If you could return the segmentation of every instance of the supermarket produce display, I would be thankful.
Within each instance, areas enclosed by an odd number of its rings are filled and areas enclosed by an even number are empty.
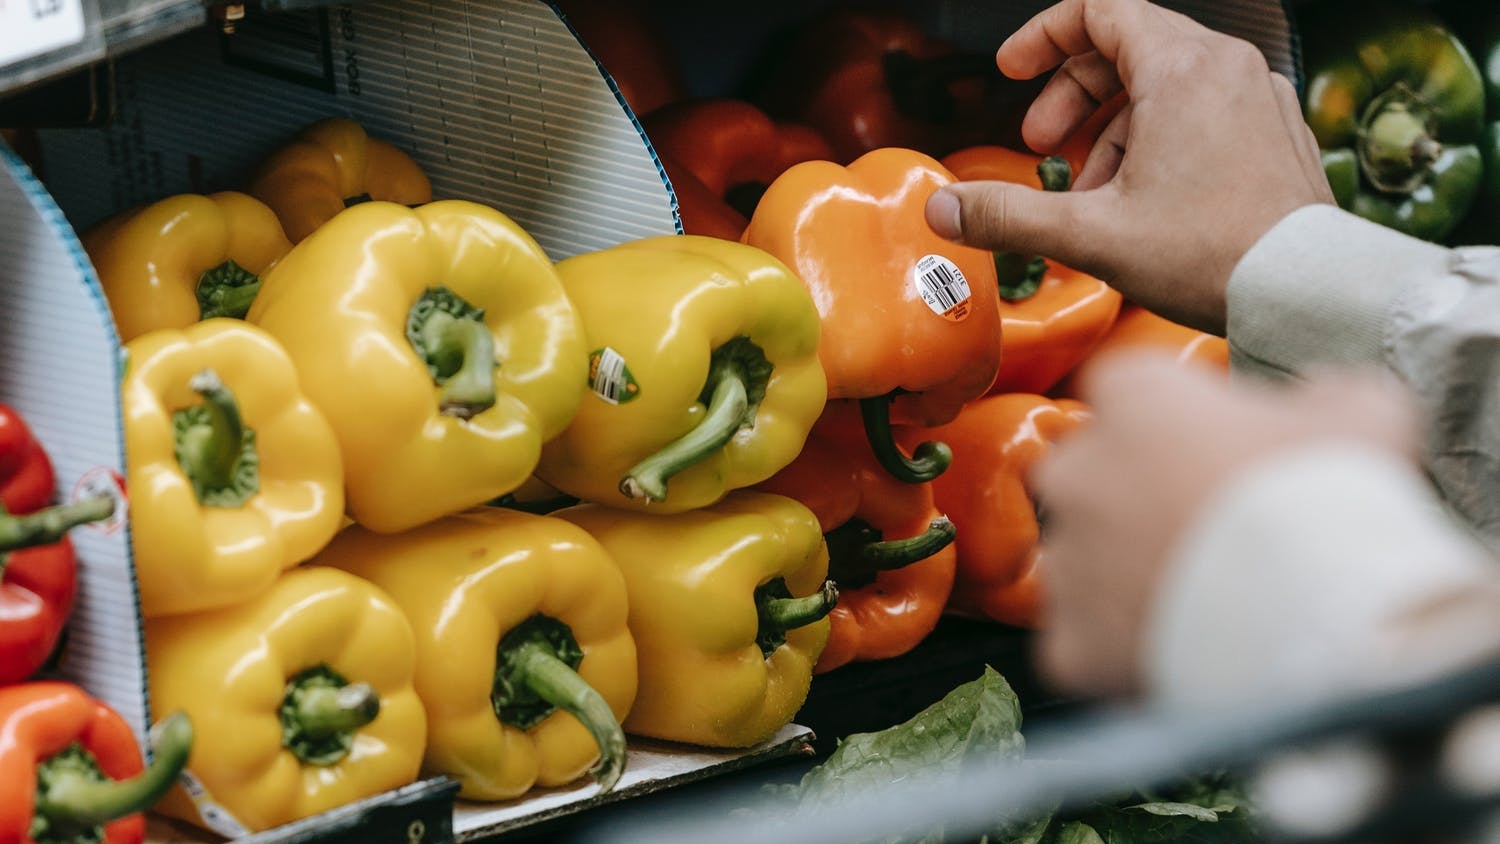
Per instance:
[[[1006,82],[993,65],[993,43],[1043,3],[772,4],[760,11],[687,4],[483,0],[459,6],[394,0],[332,6],[118,8],[68,1],[26,51],[0,37],[0,99],[109,55],[110,117],[97,127],[22,128],[0,148],[0,299],[14,316],[0,376],[0,597],[17,607],[0,670],[0,731],[35,731],[32,698],[56,711],[57,736],[0,755],[1,777],[17,783],[0,818],[33,841],[441,841],[578,834],[694,788],[778,780],[773,813],[795,818],[865,787],[1026,756],[1020,713],[1044,723],[1081,705],[1045,690],[1029,662],[1029,631],[1044,625],[1045,520],[1025,478],[1054,442],[1090,420],[1076,378],[1112,350],[1152,345],[1227,371],[1225,341],[1161,320],[1093,278],[1038,255],[992,253],[939,238],[924,222],[926,198],[956,180],[993,179],[1064,191],[1104,123],[1090,122],[1052,159],[1023,151],[1015,129],[1036,85]],[[1449,31],[1437,10],[1394,3],[1341,28],[1337,7],[1248,1],[1174,4],[1261,45],[1274,67],[1301,79],[1297,43],[1307,46],[1307,112],[1341,205],[1427,239],[1485,237],[1500,199],[1489,142],[1500,113],[1484,96],[1492,40],[1477,23]],[[1127,799],[991,819],[989,841],[1244,840],[1254,806],[1235,777],[1204,767],[1170,782],[1119,782]]]

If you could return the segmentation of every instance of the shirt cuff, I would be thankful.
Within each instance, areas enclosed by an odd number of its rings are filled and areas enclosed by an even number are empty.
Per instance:
[[[1294,374],[1310,364],[1346,365],[1379,362],[1382,357],[1392,305],[1403,288],[1448,271],[1452,253],[1442,247],[1412,238],[1328,205],[1310,205],[1293,212],[1276,225],[1244,255],[1229,279],[1227,291],[1227,336],[1237,365]]]
[[[1208,502],[1171,553],[1148,628],[1143,669],[1154,702],[1169,706],[1236,706],[1251,700],[1313,700],[1408,682],[1459,664],[1496,644],[1500,595],[1492,562],[1475,541],[1448,518],[1413,467],[1392,455],[1361,445],[1328,442],[1284,452],[1256,464]],[[1483,612],[1448,611],[1455,598],[1484,597]]]

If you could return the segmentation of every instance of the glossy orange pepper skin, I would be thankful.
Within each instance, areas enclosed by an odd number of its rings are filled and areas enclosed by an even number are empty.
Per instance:
[[[761,200],[742,240],[774,255],[797,273],[811,293],[823,322],[819,354],[828,380],[829,399],[872,398],[901,390],[890,408],[895,423],[935,425],[952,420],[964,403],[985,394],[993,382],[1001,361],[1001,330],[996,274],[991,253],[942,239],[926,225],[924,207],[932,193],[955,180],[937,160],[914,151],[891,148],[868,153],[845,168],[829,162],[806,162],[793,166],[773,182]],[[918,284],[917,264],[928,256],[937,256],[958,269],[966,279],[970,297],[941,313],[926,303]]]
[[[1051,391],[1054,396],[1076,398],[1080,396],[1080,378],[1092,363],[1120,350],[1145,348],[1158,350],[1172,356],[1179,364],[1204,366],[1228,374],[1230,366],[1228,345],[1225,339],[1174,323],[1138,305],[1126,304],[1110,332],[1088,358],[1078,368]]]
[[[650,12],[650,4],[641,0],[561,0],[557,4],[580,39],[612,78],[620,95],[636,115],[644,115],[683,97],[683,83],[672,61],[666,40]]]
[[[797,500],[816,515],[825,534],[857,519],[874,527],[886,539],[899,539],[921,535],[941,513],[934,501],[933,484],[907,484],[894,478],[878,464],[866,443],[858,407],[852,402],[831,402],[815,426],[797,460],[755,488]],[[895,570],[877,573],[873,583],[851,588],[837,582],[840,600],[829,616],[831,626],[828,642],[813,671],[821,674],[852,662],[892,658],[909,652],[935,628],[953,591],[957,561],[956,545],[951,544],[927,558]]]
[[[1122,296],[1103,281],[1050,260],[1038,291],[1026,298],[1013,301],[999,298],[1002,327],[1002,360],[999,374],[989,394],[1018,392],[1045,393],[1075,367],[1106,337],[1121,307]],[[961,181],[1002,181],[1042,189],[1037,167],[1043,157],[995,146],[979,146],[959,151],[944,158],[942,163]]]
[[[935,502],[956,525],[957,580],[949,604],[958,613],[981,616],[1002,623],[1034,629],[1041,625],[1041,583],[1046,570],[1039,550],[1040,526],[1025,477],[1054,443],[1087,421],[1091,414],[1084,404],[1070,399],[1052,400],[1038,395],[1018,393],[986,397],[967,406],[954,422],[935,429],[904,429],[897,438],[907,445],[936,437],[949,444],[955,454],[951,468],[932,482]]]
[[[829,140],[841,163],[882,147],[901,147],[938,155],[983,141],[999,123],[987,102],[987,80],[1000,78],[989,56],[960,54],[950,42],[928,36],[916,21],[897,10],[840,8],[815,18],[794,36],[790,46],[767,74],[761,99],[769,112],[808,124]],[[967,68],[953,74],[939,68],[958,59]]]
[[[706,99],[679,102],[656,111],[642,122],[678,195],[680,217],[685,233],[737,239],[748,223],[745,213],[751,209],[733,206],[730,195],[737,190],[762,190],[790,166],[807,160],[833,160],[834,154],[828,143],[809,127],[775,121],[751,103],[729,99]],[[696,179],[706,190],[706,194],[692,185],[678,186]]]

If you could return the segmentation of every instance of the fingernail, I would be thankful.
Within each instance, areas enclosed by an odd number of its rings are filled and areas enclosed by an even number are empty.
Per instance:
[[[925,209],[926,221],[932,230],[941,237],[951,240],[959,240],[962,236],[961,211],[961,202],[955,194],[945,189],[940,189],[928,199]]]

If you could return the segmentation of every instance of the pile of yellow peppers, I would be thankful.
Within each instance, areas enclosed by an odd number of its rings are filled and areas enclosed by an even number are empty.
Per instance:
[[[942,241],[923,222],[926,197],[956,177],[942,163],[912,150],[878,149],[844,166],[821,160],[792,166],[768,187],[739,242],[692,235],[649,238],[554,262],[522,228],[494,207],[438,198],[414,159],[343,118],[317,122],[267,158],[243,192],[173,196],[106,221],[84,237],[125,348],[123,398],[132,537],[153,707],[187,712],[199,729],[188,777],[158,808],[186,821],[258,832],[438,773],[456,779],[465,798],[503,801],[591,776],[607,791],[625,774],[628,735],[717,747],[750,747],[769,739],[802,708],[815,673],[910,652],[950,609],[1030,627],[1039,623],[1038,525],[1022,476],[1052,440],[1087,418],[1086,407],[1036,396],[987,396],[1000,383],[1006,257]],[[1063,364],[1042,353],[1058,380],[1081,354]],[[1021,261],[1039,284],[1045,262]]]
[[[122,389],[133,549],[154,709],[187,711],[199,729],[187,778],[157,809],[197,824],[261,831],[437,773],[456,778],[466,799],[504,800],[592,775],[603,790],[618,784],[627,760],[625,734],[722,747],[753,747],[789,722],[806,697],[835,601],[822,529],[812,511],[790,498],[738,489],[765,481],[796,458],[827,397],[817,308],[799,278],[766,251],[738,243],[691,236],[647,239],[556,263],[502,212],[470,201],[438,199],[413,159],[344,118],[318,122],[267,158],[244,192],[173,196],[105,221],[84,236],[125,350]],[[541,482],[582,503],[547,516],[491,505]]]

